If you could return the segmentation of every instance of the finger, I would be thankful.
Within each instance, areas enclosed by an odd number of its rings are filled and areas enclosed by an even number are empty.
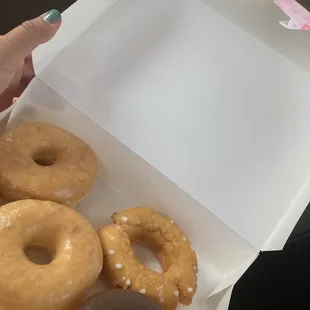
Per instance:
[[[25,59],[24,67],[23,70],[20,82],[20,85],[19,90],[20,88],[19,94],[16,94],[16,96],[21,96],[19,95],[23,92],[34,77],[35,75],[33,66],[32,59]]]
[[[61,17],[60,13],[56,10],[52,10],[33,20],[27,21],[7,34],[1,38],[2,47],[0,53],[0,58],[2,63],[9,64],[15,64],[20,62],[27,56],[39,45],[46,42],[52,38],[55,34],[59,28],[61,24]]]
[[[27,57],[26,57],[24,61],[24,66],[23,71],[22,80],[28,81],[32,80],[35,75],[33,63],[31,55]]]
[[[0,96],[0,112],[6,109],[11,106],[13,102],[13,98],[20,95],[21,93],[20,87],[20,83],[22,75],[22,65],[20,69],[15,74],[13,79],[10,85]]]

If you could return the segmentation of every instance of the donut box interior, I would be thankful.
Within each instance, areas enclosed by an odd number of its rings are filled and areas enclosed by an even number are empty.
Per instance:
[[[245,24],[235,24],[227,19],[227,11],[220,13],[221,7],[216,7],[217,11],[199,0],[79,0],[63,14],[63,26],[53,40],[37,49],[33,55],[37,76],[12,109],[2,113],[2,128],[23,121],[40,121],[56,124],[82,138],[93,147],[99,159],[100,173],[94,187],[85,200],[76,207],[95,228],[111,223],[110,218],[113,212],[134,206],[148,206],[175,220],[191,242],[198,255],[199,263],[198,289],[192,305],[187,309],[226,309],[231,287],[254,261],[260,250],[280,250],[310,199],[309,178],[310,159],[309,154],[310,75],[296,65],[252,33],[245,32]],[[136,253],[142,262],[157,269],[156,259],[147,251],[141,249]],[[94,291],[104,286],[104,282],[97,282]]]

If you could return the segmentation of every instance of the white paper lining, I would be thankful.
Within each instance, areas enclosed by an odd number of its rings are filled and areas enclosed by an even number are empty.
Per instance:
[[[310,113],[308,101],[310,80],[309,75],[199,1],[132,0],[119,2],[93,24],[63,52],[55,60],[40,76],[47,84],[185,190],[193,196],[258,249],[264,249],[266,243],[306,181],[310,164],[307,155],[310,151],[308,144],[309,123],[306,115]],[[270,245],[280,249],[284,243]],[[291,230],[296,222],[290,222]],[[293,76],[297,82],[291,83]]]
[[[35,79],[23,95],[12,112],[9,125],[13,126],[19,121],[36,121],[51,122],[64,128],[79,136],[90,144],[99,156],[100,166],[100,175],[103,180],[98,180],[88,197],[78,206],[78,210],[90,221],[95,228],[110,222],[110,217],[113,212],[132,206],[147,206],[152,207],[172,218],[181,226],[184,232],[191,241],[199,256],[199,276],[197,296],[194,303],[189,309],[205,309],[208,303],[205,299],[212,293],[216,293],[235,282],[241,275],[237,274],[227,282],[227,276],[237,270],[249,260],[253,261],[256,256],[257,251],[205,208],[116,139],[82,114],[38,79]],[[97,283],[95,290],[103,286]]]

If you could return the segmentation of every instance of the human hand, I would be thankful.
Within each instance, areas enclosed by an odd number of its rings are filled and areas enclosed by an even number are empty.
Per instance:
[[[14,98],[19,97],[34,76],[34,71],[32,61],[32,52],[37,46],[50,40],[55,35],[61,24],[61,14],[56,10],[52,10],[33,20],[27,21],[7,34],[0,37],[0,112],[11,106]]]

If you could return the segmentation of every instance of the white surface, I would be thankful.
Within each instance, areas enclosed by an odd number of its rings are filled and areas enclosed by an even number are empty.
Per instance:
[[[213,296],[207,300],[207,306],[205,310],[227,310],[229,309],[229,305],[233,287],[228,287],[228,288],[217,294]]]
[[[79,0],[72,5],[69,10],[66,10],[62,15],[62,26],[52,40],[45,44],[38,47],[33,54],[33,59],[35,71],[37,73],[41,72],[58,54],[62,50],[66,48],[71,43],[82,33],[99,17],[119,0]]]
[[[306,181],[300,190],[296,197],[292,202],[283,217],[281,221],[276,228],[264,246],[263,250],[277,250],[281,246],[283,248],[287,240],[287,236],[289,236],[292,230],[293,225],[298,222],[299,219],[303,213],[310,200],[310,178],[308,177]]]
[[[228,310],[229,308],[230,301],[233,289],[233,287],[229,287],[225,292],[225,294],[224,295],[216,306],[216,310]]]
[[[309,191],[304,192],[304,196],[296,200],[308,177],[310,165],[309,152],[310,76],[279,54],[198,0],[134,0],[119,2],[75,40],[39,77],[73,104],[192,196],[258,249],[280,249],[302,210]],[[289,209],[298,216],[286,219],[286,230],[274,232]]]
[[[90,222],[96,228],[109,223],[112,212],[134,206],[149,206],[174,219],[182,229],[191,242],[197,252],[199,261],[199,274],[198,289],[194,303],[189,309],[205,310],[207,306],[206,298],[211,294],[236,282],[239,277],[238,270],[251,259],[255,258],[257,251],[237,234],[204,207],[124,145],[77,110],[65,100],[39,80],[34,79],[13,110],[10,119],[10,126],[22,121],[36,121],[51,122],[62,127],[79,136],[86,141],[93,147],[99,158],[101,180],[98,180],[89,195],[77,208]],[[154,266],[153,258],[148,255],[144,257],[146,263]],[[98,290],[103,284],[97,283],[93,290]],[[235,273],[228,283],[226,277]]]
[[[260,40],[274,49],[310,73],[310,61],[309,52],[310,48],[309,31],[291,31],[283,27],[279,22],[288,19],[287,15],[283,12],[271,0],[202,0],[211,7],[215,9],[226,18],[238,25],[246,31],[252,34]]]
[[[216,10],[221,14],[274,49],[309,72],[310,72],[310,59],[309,55],[310,43],[308,31],[289,31],[280,25],[279,21],[287,19],[287,16],[270,0],[202,0],[208,5]],[[118,1],[130,1],[128,0],[79,0],[63,13],[63,27],[57,34],[54,40],[38,48],[35,52],[35,65],[37,72],[41,71],[62,49],[66,47],[88,27],[112,5]]]

